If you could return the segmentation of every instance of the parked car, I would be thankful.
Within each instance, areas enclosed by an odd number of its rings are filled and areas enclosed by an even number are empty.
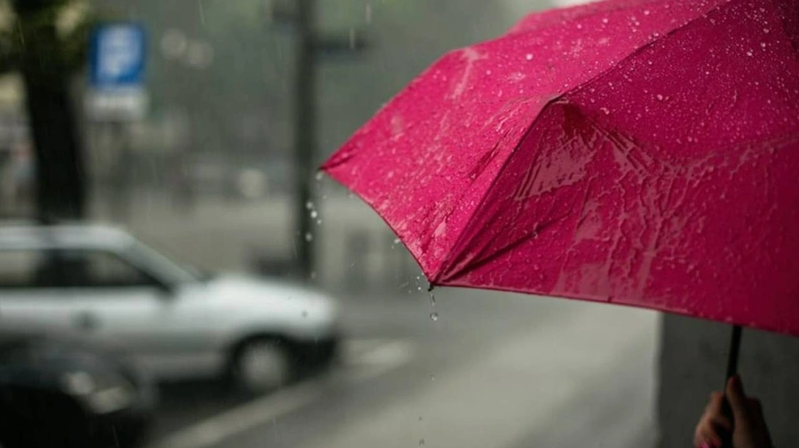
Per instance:
[[[332,360],[338,338],[337,307],[333,299],[317,291],[280,281],[237,275],[205,275],[180,265],[148,247],[124,231],[102,226],[61,225],[55,226],[0,228],[0,322],[33,321],[52,328],[76,328],[97,339],[116,341],[135,357],[136,361],[159,379],[179,379],[223,375],[242,390],[258,393],[276,388],[292,380],[306,367],[324,366]]]
[[[4,325],[0,331],[0,445],[6,448],[30,448],[47,447],[86,448],[115,446],[130,447],[141,441],[150,422],[156,401],[156,391],[148,377],[122,360],[113,352],[71,335],[42,331],[28,325],[23,327]]]

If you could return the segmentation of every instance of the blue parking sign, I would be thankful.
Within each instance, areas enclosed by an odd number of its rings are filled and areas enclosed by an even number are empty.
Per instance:
[[[134,22],[116,22],[98,25],[92,32],[90,44],[90,83],[94,88],[106,89],[140,87],[143,83],[146,53],[145,31],[142,25]]]

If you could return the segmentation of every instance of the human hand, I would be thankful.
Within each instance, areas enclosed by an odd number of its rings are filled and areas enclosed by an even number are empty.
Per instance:
[[[722,440],[732,434],[732,448],[772,448],[770,437],[759,400],[746,396],[740,377],[736,375],[729,380],[726,387],[726,395],[733,418],[725,415],[724,408],[725,395],[719,392],[712,392],[709,403],[700,419],[695,431],[694,442],[696,448],[722,448]]]

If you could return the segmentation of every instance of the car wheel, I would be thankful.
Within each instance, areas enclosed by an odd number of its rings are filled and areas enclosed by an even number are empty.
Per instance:
[[[248,394],[261,394],[275,390],[287,384],[293,379],[295,370],[287,344],[278,339],[270,338],[259,338],[246,341],[237,348],[233,357],[231,368],[231,374],[234,385],[237,389]]]

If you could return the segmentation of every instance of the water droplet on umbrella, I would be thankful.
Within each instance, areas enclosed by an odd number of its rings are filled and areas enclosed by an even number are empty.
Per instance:
[[[763,31],[763,32],[767,34],[771,31],[767,28],[764,28]]]
[[[650,11],[649,10],[645,10],[644,9],[643,14],[646,16],[650,15]]]
[[[659,101],[663,101],[663,96],[661,94],[657,94],[656,97]]]
[[[601,110],[600,111],[606,115],[608,115],[610,112],[608,108],[603,107],[599,109]]]
[[[533,58],[533,54],[529,53],[525,56],[525,57],[527,61],[531,61]]]
[[[761,42],[761,44],[760,42],[761,48],[765,49],[767,45],[765,42]]]
[[[746,52],[747,56],[751,57],[753,56],[753,52],[751,49]]]
[[[437,312],[434,312],[430,313],[430,319],[433,321],[438,321],[439,319],[439,315]]]
[[[609,22],[608,18],[603,18],[602,21],[602,23],[607,24]]]

